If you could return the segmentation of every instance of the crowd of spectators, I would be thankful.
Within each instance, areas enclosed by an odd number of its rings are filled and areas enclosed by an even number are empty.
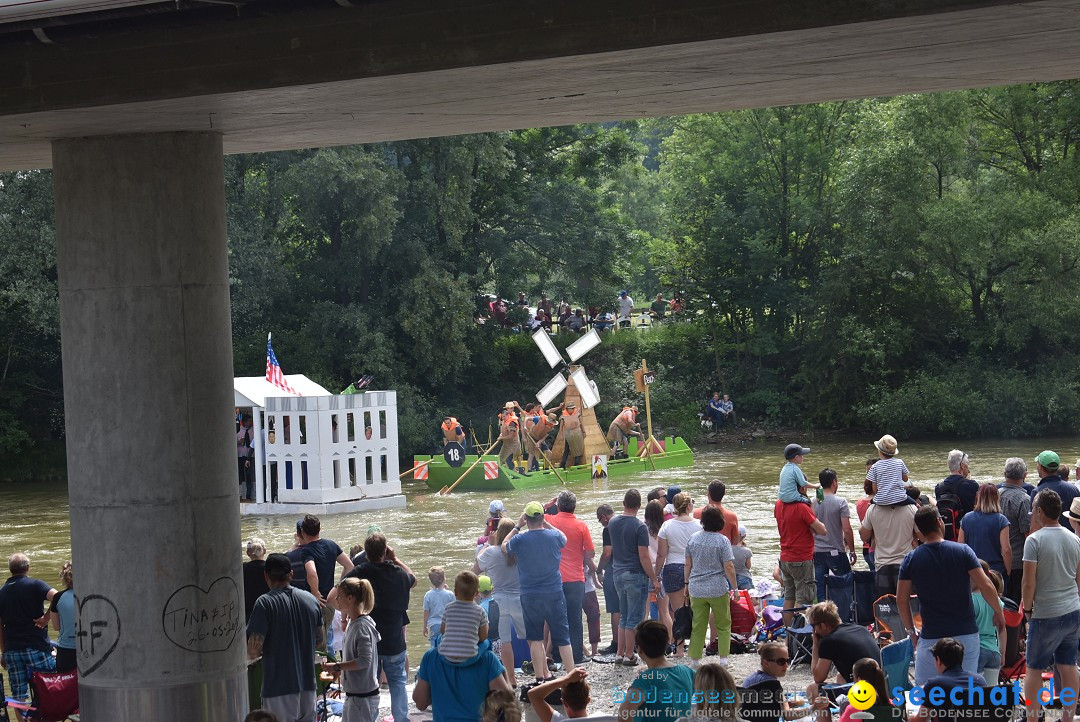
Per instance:
[[[672,301],[665,300],[662,293],[658,293],[654,301],[646,308],[636,308],[633,298],[624,289],[609,308],[599,303],[583,307],[573,305],[565,298],[557,302],[543,292],[535,306],[524,292],[519,292],[515,301],[511,302],[499,295],[486,295],[481,297],[476,316],[477,322],[483,324],[491,323],[516,332],[532,332],[542,328],[551,332],[584,333],[592,329],[603,331],[644,325],[676,318],[685,312],[686,302],[683,292],[676,292]]]

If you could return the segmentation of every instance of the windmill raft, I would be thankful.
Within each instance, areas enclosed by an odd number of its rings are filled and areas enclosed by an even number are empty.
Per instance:
[[[654,377],[644,363],[634,377],[638,390],[644,393],[648,433],[643,439],[629,438],[621,458],[612,458],[608,441],[596,418],[595,407],[600,400],[595,385],[587,378],[583,367],[574,363],[601,342],[594,330],[567,348],[570,364],[565,361],[543,329],[532,337],[552,368],[561,367],[559,372],[536,395],[542,407],[548,407],[560,393],[565,392],[564,403],[575,403],[581,414],[581,425],[585,431],[583,463],[563,469],[555,466],[562,458],[566,442],[563,424],[559,425],[558,432],[541,470],[525,473],[502,464],[498,455],[413,455],[412,479],[425,482],[432,491],[496,491],[545,487],[567,482],[598,480],[664,469],[693,466],[693,452],[681,437],[654,438],[652,431],[649,385]]]

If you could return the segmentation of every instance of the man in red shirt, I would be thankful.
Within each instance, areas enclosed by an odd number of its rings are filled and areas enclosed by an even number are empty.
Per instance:
[[[585,589],[585,565],[593,566],[594,544],[587,525],[574,514],[576,507],[576,495],[568,490],[563,490],[557,497],[558,513],[548,519],[550,524],[566,536],[566,543],[561,550],[560,571],[567,614],[571,647],[575,665],[586,663],[583,646],[583,625],[582,620]]]
[[[781,548],[779,564],[784,584],[784,609],[790,609],[796,606],[808,606],[815,603],[816,591],[816,580],[813,560],[814,556],[814,534],[824,535],[827,531],[825,525],[818,520],[807,503],[785,503],[778,500],[774,508],[774,516],[777,521]],[[791,625],[791,614],[785,614],[785,623]]]
[[[708,485],[708,506],[717,507],[721,512],[724,519],[724,527],[721,533],[728,538],[734,548],[740,541],[739,530],[739,523],[736,513],[723,506],[722,501],[726,494],[726,485],[721,481],[715,480]],[[693,517],[700,520],[705,506],[694,510]]]

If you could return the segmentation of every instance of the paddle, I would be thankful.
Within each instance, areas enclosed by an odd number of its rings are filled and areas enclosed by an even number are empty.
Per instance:
[[[407,469],[399,475],[399,479],[403,478],[408,474],[413,472],[421,467],[434,461],[438,457],[433,457],[428,460],[415,465]]]
[[[500,443],[503,439],[496,439],[494,443],[485,450],[479,454],[477,459],[453,484],[448,487],[443,487],[439,492],[440,495],[447,495],[483,460],[483,456],[488,454],[492,449]]]
[[[538,443],[531,435],[527,433],[526,437],[533,446],[533,447],[548,464],[557,477],[564,486],[566,485],[566,481],[560,473],[558,469],[554,464],[552,459],[545,451],[541,449]]]

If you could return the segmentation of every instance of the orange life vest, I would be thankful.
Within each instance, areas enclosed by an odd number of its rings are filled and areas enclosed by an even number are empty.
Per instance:
[[[457,419],[453,417],[450,417],[450,423],[443,422],[441,426],[444,436],[447,441],[457,441],[459,437],[458,433],[456,430],[460,425]]]

